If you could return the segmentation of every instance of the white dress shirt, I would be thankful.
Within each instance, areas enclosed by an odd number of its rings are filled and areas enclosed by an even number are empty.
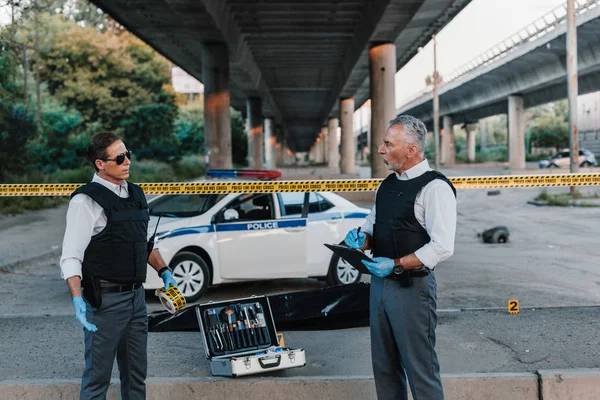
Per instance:
[[[431,238],[430,242],[414,252],[415,256],[427,267],[432,269],[440,262],[450,257],[454,251],[454,245],[457,215],[456,198],[450,186],[445,182],[439,179],[435,179],[422,188],[415,199],[414,212],[416,219],[427,232]],[[400,175],[396,174],[399,180],[415,179],[431,169],[426,159]],[[374,205],[372,211],[368,216],[365,224],[361,227],[361,231],[373,235],[373,229],[376,219],[376,206]]]
[[[93,236],[99,233],[106,227],[107,221],[103,208],[88,195],[80,193],[74,196],[70,201],[66,217],[66,228],[63,242],[62,253],[60,261],[61,275],[65,280],[76,275],[82,277],[82,265],[84,254]],[[129,197],[127,182],[123,180],[120,184],[114,184],[94,174],[92,182],[96,182],[106,187],[122,198]]]

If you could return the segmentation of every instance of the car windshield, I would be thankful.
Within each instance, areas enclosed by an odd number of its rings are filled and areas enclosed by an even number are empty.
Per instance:
[[[149,207],[150,215],[158,216],[159,215],[175,217],[188,217],[200,215],[207,211],[225,196],[224,194],[184,194],[180,195],[168,195],[162,196],[150,202]]]

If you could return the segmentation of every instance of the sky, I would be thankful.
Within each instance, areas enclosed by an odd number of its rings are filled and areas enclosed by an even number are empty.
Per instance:
[[[437,35],[437,48],[438,70],[442,77],[457,68],[475,58],[487,50],[520,30],[560,5],[566,4],[566,0],[473,0]],[[396,109],[404,104],[426,88],[425,77],[433,73],[433,47],[431,42],[404,67],[395,76],[396,94]],[[0,12],[0,26],[11,21],[8,7],[1,7]]]
[[[566,4],[566,0],[472,0],[437,36],[437,57],[438,71],[442,77],[475,58],[557,7]],[[425,77],[433,73],[433,46],[431,42],[395,75],[396,93],[396,108],[402,106],[420,92],[426,88]]]

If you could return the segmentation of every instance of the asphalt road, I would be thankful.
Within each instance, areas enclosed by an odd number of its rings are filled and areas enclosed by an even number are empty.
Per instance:
[[[490,196],[487,190],[461,190],[458,194],[459,211],[455,255],[436,268],[438,287],[438,307],[441,311],[438,329],[438,346],[443,373],[486,372],[518,372],[553,368],[600,367],[599,318],[600,305],[600,249],[597,238],[600,208],[568,208],[538,207],[528,204],[542,189],[502,189],[499,195]],[[74,318],[67,287],[60,277],[58,260],[64,225],[65,207],[0,219],[0,265],[13,264],[12,268],[0,271],[0,290],[3,295],[0,307],[0,353],[7,362],[0,363],[0,380],[32,378],[79,378],[83,367],[81,330]],[[285,332],[287,344],[306,349],[308,362],[305,368],[281,372],[276,376],[349,375],[371,375],[368,327],[324,332]],[[150,376],[209,376],[209,364],[203,357],[202,343],[199,333],[150,333]],[[310,279],[299,279],[238,284],[211,289],[202,301],[233,298],[323,287],[324,283]],[[484,245],[476,234],[495,225],[507,225],[511,234],[508,244]],[[519,299],[522,310],[520,315],[508,315],[506,308],[508,299]],[[159,310],[161,306],[152,295],[147,295],[149,311]],[[449,175],[476,175],[466,170],[449,171]],[[597,187],[581,188],[586,192],[596,192]],[[551,188],[550,192],[566,191],[566,188]],[[490,170],[485,173],[502,173],[500,169]],[[495,310],[480,310],[487,307],[500,308]]]

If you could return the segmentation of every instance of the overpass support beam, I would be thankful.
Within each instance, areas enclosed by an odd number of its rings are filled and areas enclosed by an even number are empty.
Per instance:
[[[323,164],[326,162],[325,155],[325,137],[324,128],[321,128],[321,130],[317,139],[317,141],[315,145],[317,149],[316,162],[318,164]]]
[[[442,150],[442,162],[445,166],[449,167],[453,167],[455,164],[455,142],[453,128],[453,121],[451,116],[443,116],[443,134],[442,139],[443,141],[441,146]]]
[[[355,164],[355,149],[356,147],[353,128],[353,118],[355,103],[353,98],[347,98],[340,101],[341,118],[341,174],[354,174]]]
[[[328,168],[333,171],[338,172],[339,170],[339,159],[338,140],[337,133],[339,125],[339,118],[330,118],[328,121],[329,147]]]
[[[328,148],[329,148],[328,144],[329,138],[328,131],[328,127],[324,125],[321,129],[322,147],[322,156],[321,161],[324,165],[328,163]]]
[[[478,126],[475,124],[466,124],[467,138],[467,158],[468,162],[473,163],[475,162],[476,154],[476,134],[475,130]]]
[[[275,148],[276,142],[276,138],[274,132],[274,122],[272,118],[264,118],[264,131],[265,139],[264,137],[265,147],[265,151],[266,169],[275,169],[276,159]]]
[[[262,103],[260,98],[251,97],[247,99],[247,117],[248,153],[248,164],[250,169],[264,169],[264,155],[262,109]]]
[[[230,105],[229,74],[229,59],[227,46],[220,44],[210,44],[203,47],[202,55],[204,92],[205,100],[204,112],[205,134],[205,144],[208,168],[227,169],[232,168],[231,130]]]
[[[277,142],[276,147],[277,148],[276,153],[276,166],[279,168],[283,167],[284,163],[284,151],[283,142]]]
[[[388,175],[388,171],[377,155],[379,146],[383,143],[383,138],[391,120],[395,117],[395,80],[394,80],[396,69],[396,47],[394,43],[386,43],[372,46],[369,51],[370,87],[371,111],[371,139],[370,143],[371,149],[371,176],[374,178],[382,178]]]
[[[520,169],[525,169],[526,165],[525,150],[525,113],[523,96],[509,96],[508,101],[508,132],[509,154],[509,163],[511,170]]]

